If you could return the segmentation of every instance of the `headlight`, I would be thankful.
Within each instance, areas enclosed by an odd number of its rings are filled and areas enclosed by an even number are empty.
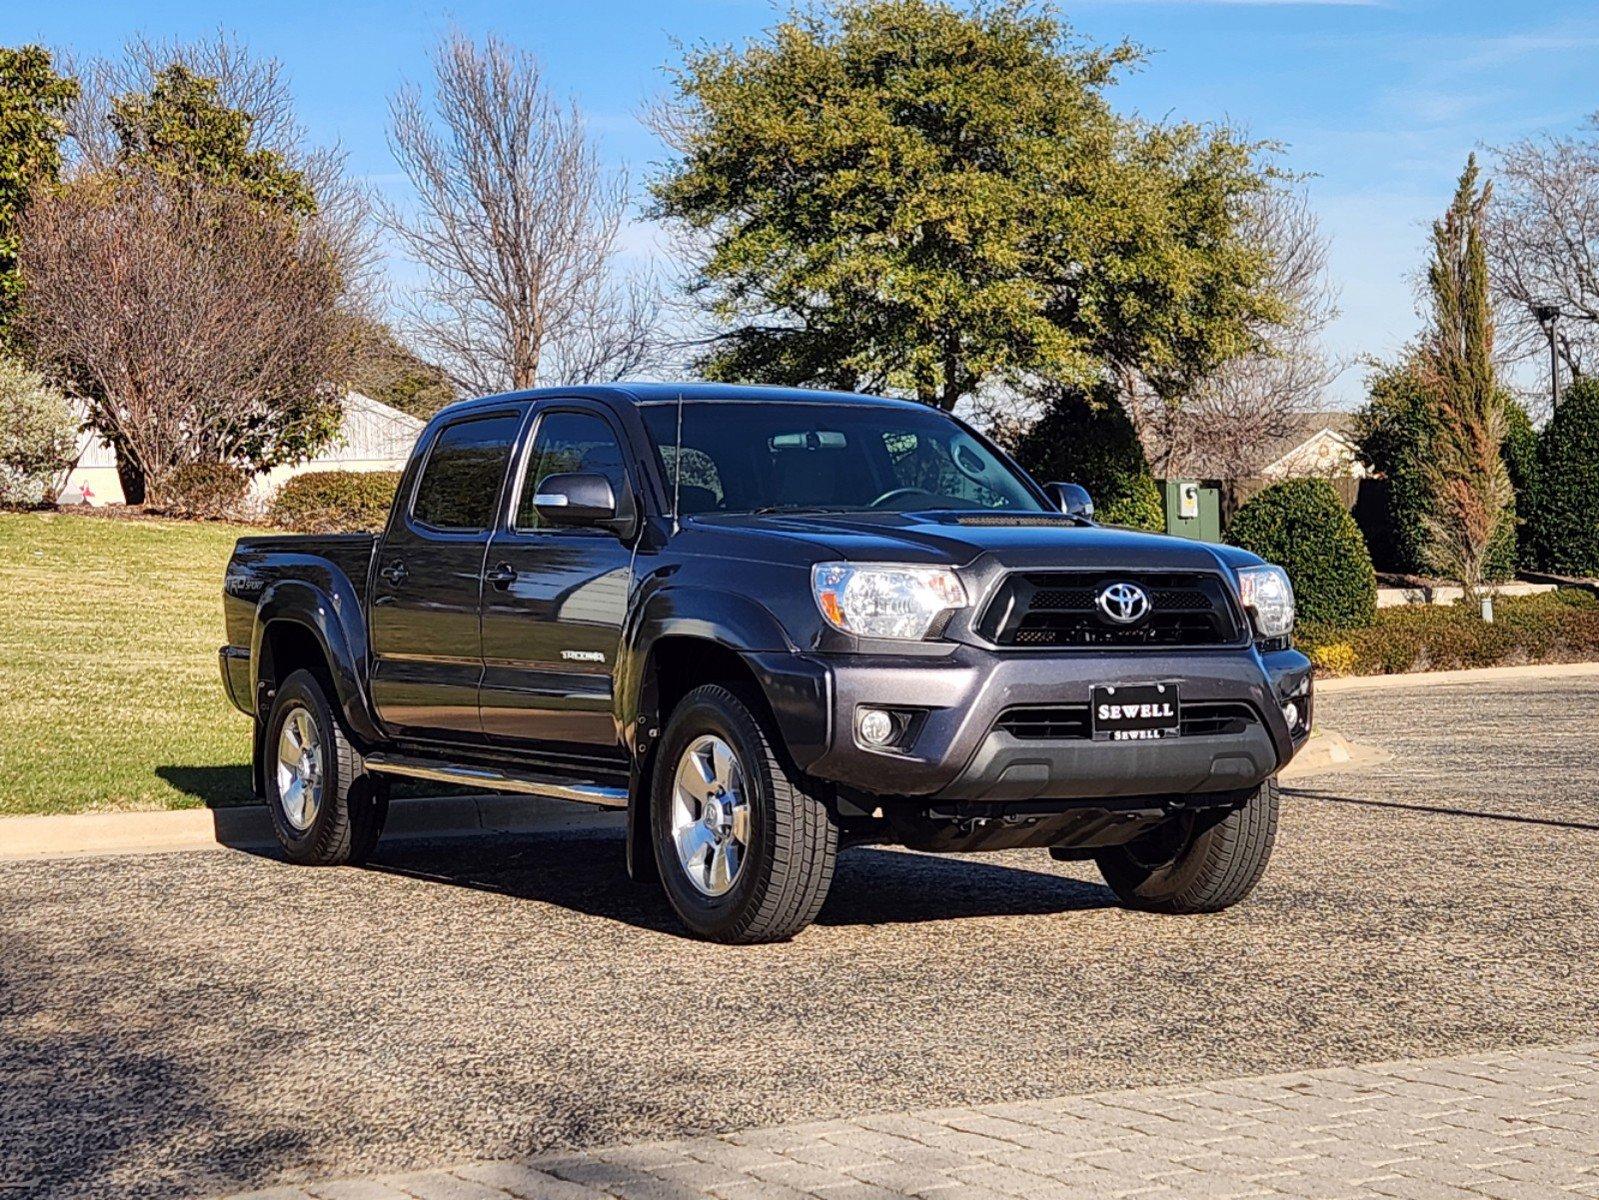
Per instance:
[[[920,640],[926,637],[945,613],[969,604],[961,579],[945,568],[833,562],[814,565],[812,572],[813,594],[823,615],[835,628],[862,637]]]
[[[1285,636],[1292,632],[1295,621],[1295,606],[1292,586],[1287,574],[1281,567],[1269,565],[1239,568],[1240,597],[1244,606],[1252,615],[1258,637],[1275,638]]]

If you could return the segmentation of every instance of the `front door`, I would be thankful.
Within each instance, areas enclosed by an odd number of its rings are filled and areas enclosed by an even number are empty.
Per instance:
[[[632,486],[618,430],[601,408],[557,401],[538,414],[509,519],[487,547],[482,605],[483,682],[480,691],[481,725],[487,735],[550,750],[616,746],[611,683],[631,582],[632,549],[609,531],[552,527],[542,522],[532,502],[536,487],[548,474],[589,472],[607,475],[617,496]]]
[[[476,695],[482,670],[479,611],[484,556],[499,507],[512,449],[526,413],[525,405],[466,417],[441,427],[435,434],[408,503],[398,502],[381,546],[369,609],[373,655],[371,691],[378,717],[393,735],[406,738],[473,740],[481,737]]]

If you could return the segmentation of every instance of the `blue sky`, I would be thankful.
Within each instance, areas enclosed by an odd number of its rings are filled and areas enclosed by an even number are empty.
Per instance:
[[[1572,131],[1599,106],[1599,5],[1573,0],[1531,4],[1481,0],[1098,0],[1061,6],[1078,31],[1101,42],[1128,37],[1154,52],[1146,68],[1115,91],[1115,104],[1148,116],[1231,121],[1285,145],[1284,165],[1312,176],[1306,185],[1331,242],[1331,267],[1344,310],[1328,341],[1341,358],[1392,353],[1416,328],[1411,281],[1422,260],[1427,221],[1445,204],[1467,152],[1539,133]],[[780,11],[762,0],[553,0],[382,3],[375,0],[269,0],[249,6],[209,0],[126,0],[113,4],[0,2],[0,45],[32,40],[88,52],[112,52],[132,32],[188,38],[225,28],[285,64],[312,136],[346,146],[353,169],[396,196],[402,187],[384,140],[387,98],[404,79],[425,79],[425,48],[452,21],[474,34],[493,30],[540,55],[552,82],[583,104],[609,158],[627,163],[636,182],[647,179],[661,151],[637,117],[641,104],[659,91],[676,42],[742,41],[774,23]],[[1335,383],[1330,400],[1350,405],[1360,398],[1362,372],[1357,365]],[[642,254],[654,243],[648,229],[632,229],[629,243]]]

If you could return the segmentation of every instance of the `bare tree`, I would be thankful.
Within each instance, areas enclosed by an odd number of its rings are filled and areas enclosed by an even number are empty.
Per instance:
[[[316,226],[270,212],[234,189],[179,187],[149,171],[87,176],[43,197],[29,209],[20,255],[28,282],[20,326],[38,358],[76,385],[95,408],[94,423],[111,434],[142,469],[153,501],[162,502],[175,469],[190,462],[234,462],[262,468],[298,458],[328,440],[337,429],[340,396],[333,382],[346,377],[351,339],[341,304],[344,288],[337,252]]]
[[[1500,335],[1500,352],[1511,361],[1547,353],[1547,337],[1532,308],[1551,304],[1562,310],[1563,319],[1557,323],[1557,353],[1573,375],[1591,373],[1599,362],[1599,114],[1590,117],[1581,136],[1531,138],[1498,150],[1494,198],[1487,222],[1487,245]]]
[[[392,103],[391,147],[417,194],[415,213],[388,206],[385,221],[428,276],[409,313],[412,338],[468,392],[487,392],[551,382],[584,382],[621,377],[650,363],[660,309],[643,281],[628,282],[617,277],[618,239],[627,208],[626,178],[604,170],[576,105],[560,102],[551,95],[535,59],[492,37],[479,46],[458,32],[444,38],[433,54],[435,86],[431,107],[416,87],[404,88]]]
[[[1281,322],[1254,330],[1260,349],[1230,360],[1179,401],[1171,402],[1136,384],[1126,385],[1124,400],[1149,452],[1155,474],[1227,478],[1249,474],[1259,468],[1261,451],[1290,435],[1339,371],[1320,343],[1322,334],[1338,313],[1337,298],[1327,274],[1328,244],[1304,193],[1280,189],[1263,193],[1250,213],[1251,240],[1267,249],[1273,265],[1265,286],[1284,300],[1289,316]]]

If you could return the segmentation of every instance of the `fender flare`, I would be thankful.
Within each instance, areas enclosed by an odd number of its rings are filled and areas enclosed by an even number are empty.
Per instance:
[[[385,740],[363,686],[370,661],[362,607],[352,585],[341,577],[334,577],[324,587],[301,579],[280,579],[267,586],[258,602],[251,644],[251,682],[254,696],[261,697],[260,670],[268,627],[277,623],[292,623],[309,630],[319,645],[335,690],[337,703],[347,727],[356,742],[371,745]]]
[[[750,669],[769,709],[778,715],[797,703],[808,710],[821,727],[810,739],[825,742],[831,726],[831,672],[800,654],[776,616],[750,597],[706,587],[664,587],[639,602],[623,634],[615,691],[617,724],[625,739],[631,765],[628,810],[627,859],[630,876],[641,882],[653,880],[656,871],[646,806],[653,752],[662,729],[656,725],[647,669],[656,643],[667,637],[693,638],[714,644],[747,661],[761,659],[760,669]],[[796,722],[779,718],[778,736],[789,742]],[[796,761],[813,761],[816,753],[794,754],[795,746],[784,745]]]
[[[635,607],[623,632],[622,647],[615,687],[618,725],[627,738],[630,751],[636,753],[642,731],[638,727],[648,705],[645,698],[646,668],[655,644],[664,637],[691,637],[710,642],[741,655],[763,652],[787,653],[796,650],[779,620],[760,603],[748,597],[699,586],[666,586],[654,591]]]

